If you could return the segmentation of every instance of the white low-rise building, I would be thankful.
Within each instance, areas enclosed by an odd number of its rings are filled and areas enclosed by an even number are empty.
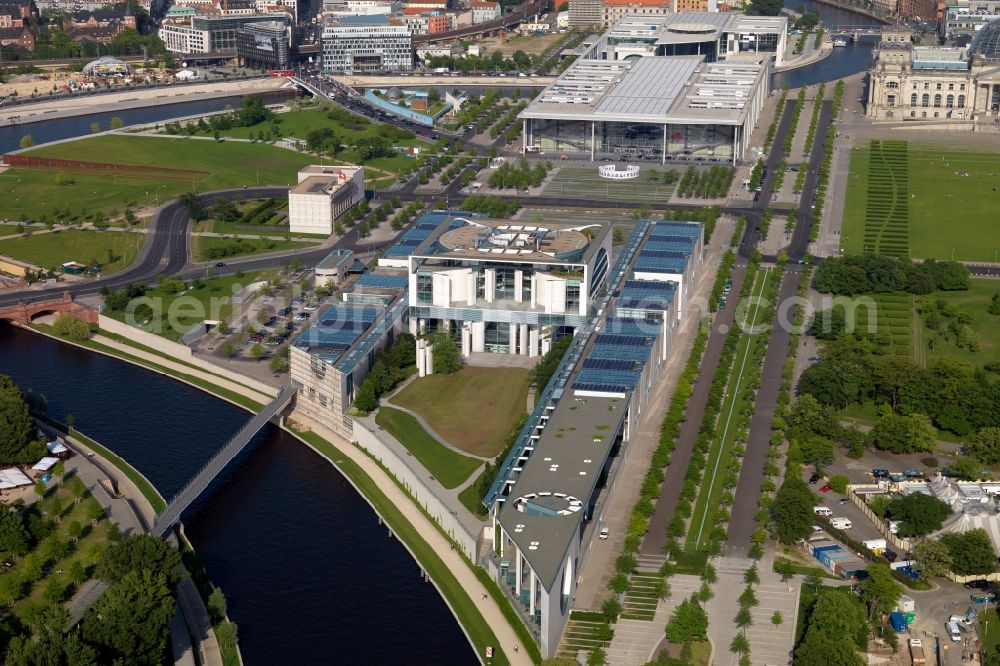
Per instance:
[[[293,233],[301,233],[332,234],[337,219],[351,207],[364,199],[364,168],[359,166],[324,166],[312,165],[301,170],[298,175],[298,184],[289,191],[289,230]]]

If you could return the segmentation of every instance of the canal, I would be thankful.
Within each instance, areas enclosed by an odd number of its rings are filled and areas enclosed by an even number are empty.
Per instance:
[[[212,580],[226,592],[231,617],[239,626],[241,648],[246,664],[365,664],[384,663],[469,664],[478,663],[460,628],[433,586],[420,580],[419,569],[402,545],[390,538],[367,503],[327,461],[277,427],[267,426],[184,516],[185,531],[202,556]],[[102,355],[81,350],[0,322],[0,374],[10,375],[22,388],[45,395],[53,418],[75,417],[75,427],[127,459],[169,498],[249,416],[247,412],[173,380]]]

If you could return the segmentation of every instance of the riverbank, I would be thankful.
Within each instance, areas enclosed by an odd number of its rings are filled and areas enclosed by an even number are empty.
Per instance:
[[[449,608],[482,663],[497,664],[529,664],[537,660],[537,646],[522,639],[522,634],[530,638],[525,627],[506,615],[501,594],[481,581],[472,563],[463,558],[432,521],[390,476],[360,450],[334,435],[322,437],[314,433],[301,434],[284,426],[285,431],[296,437],[331,463],[386,523],[427,576]],[[30,326],[34,332],[81,349],[100,353],[184,382],[251,412],[257,409],[229,396],[210,379],[200,385],[157,364],[147,364],[120,349],[102,348],[66,340]],[[493,660],[486,662],[486,647],[493,648]]]
[[[3,109],[0,113],[0,124],[27,125],[36,122],[104,112],[112,112],[155,105],[166,105],[247,94],[264,94],[277,91],[288,84],[285,78],[266,78],[224,82],[178,85],[169,88],[135,89],[102,95],[84,96],[41,102],[34,104]]]

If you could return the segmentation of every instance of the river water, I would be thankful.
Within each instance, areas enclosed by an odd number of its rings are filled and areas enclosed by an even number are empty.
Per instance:
[[[815,64],[781,73],[774,74],[772,78],[772,87],[778,89],[787,84],[791,88],[831,81],[866,70],[872,61],[872,50],[877,41],[877,37],[863,37],[859,42],[849,42],[848,46],[834,48],[832,54]],[[817,11],[825,25],[878,25],[878,22],[865,16],[827,5],[806,0],[784,0],[784,6],[797,11],[801,9]],[[788,40],[795,40],[795,36],[790,35]]]
[[[183,517],[187,534],[204,559],[210,577],[228,596],[230,616],[239,626],[242,653],[247,664],[473,664],[477,661],[460,628],[432,585],[421,580],[418,568],[401,544],[389,537],[370,507],[326,460],[276,427],[268,425]],[[10,375],[22,388],[46,395],[51,416],[60,420],[73,413],[76,427],[130,461],[168,498],[250,417],[245,411],[171,379],[104,356],[83,351],[0,322],[0,374]]]
[[[120,117],[126,125],[161,122],[169,119],[203,114],[223,110],[227,105],[238,106],[242,99],[242,95],[212,99],[168,104],[153,101],[155,105],[111,112],[102,112],[57,119],[20,124],[6,124],[0,127],[0,154],[20,148],[21,137],[29,133],[36,144],[40,144],[89,134],[91,123],[98,122],[103,130],[110,129],[111,117]],[[285,91],[266,94],[267,103],[277,103],[288,98],[291,94]],[[100,102],[103,98],[97,95],[96,99]],[[25,106],[21,109],[29,110],[30,106]]]

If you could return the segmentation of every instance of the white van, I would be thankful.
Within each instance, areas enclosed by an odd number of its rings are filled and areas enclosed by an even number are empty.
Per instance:
[[[953,621],[948,621],[946,625],[947,632],[953,642],[961,641],[961,636],[959,628],[957,623]]]
[[[837,517],[830,520],[832,526],[837,529],[842,530],[848,530],[852,528],[852,522],[848,518],[844,517]]]
[[[824,506],[814,506],[813,509],[815,515],[826,516],[832,516],[832,510]]]

